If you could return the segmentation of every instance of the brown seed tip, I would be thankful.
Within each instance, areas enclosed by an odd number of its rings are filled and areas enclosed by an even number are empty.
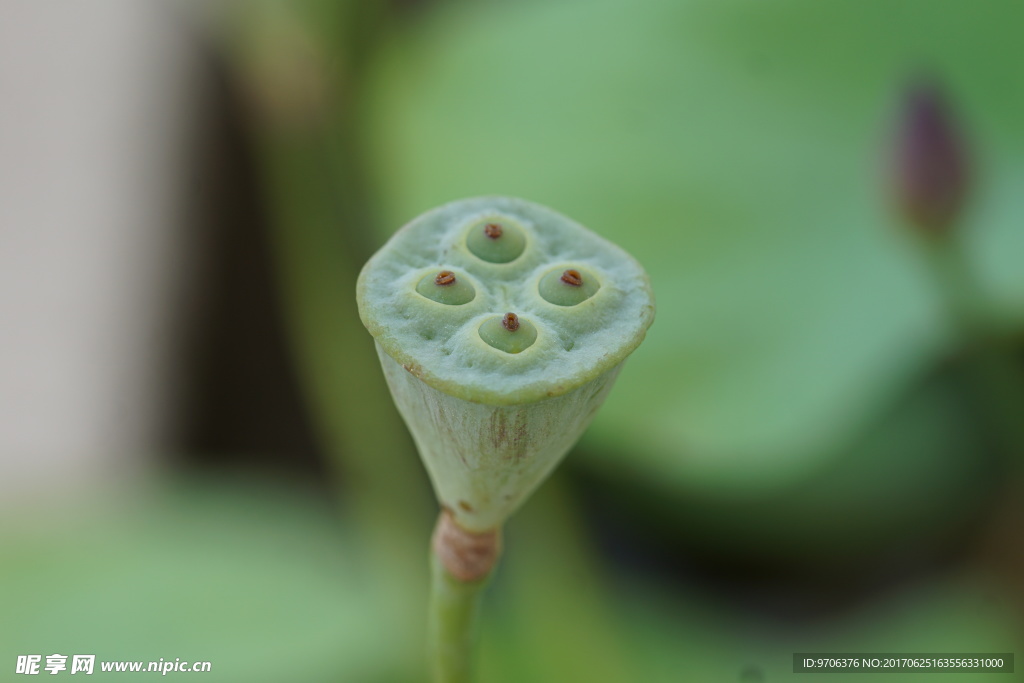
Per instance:
[[[497,239],[501,237],[503,233],[503,229],[500,224],[492,223],[487,223],[484,228],[484,232],[486,236],[492,239]]]
[[[503,317],[502,322],[504,328],[511,332],[515,332],[519,327],[519,320],[517,315],[511,312],[507,312]]]
[[[572,269],[566,269],[563,273],[560,279],[566,284],[576,287],[581,286],[583,282],[582,275],[578,270]]]
[[[457,281],[453,272],[446,270],[441,270],[435,278],[435,284],[439,286],[445,286],[453,284]]]

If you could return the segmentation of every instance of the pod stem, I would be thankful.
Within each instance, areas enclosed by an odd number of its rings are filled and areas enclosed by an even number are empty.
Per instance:
[[[467,531],[458,525],[448,510],[442,510],[433,536],[431,557],[432,579],[428,632],[429,653],[434,683],[470,683],[473,678],[473,656],[477,636],[480,598],[500,554],[500,529],[479,533]]]

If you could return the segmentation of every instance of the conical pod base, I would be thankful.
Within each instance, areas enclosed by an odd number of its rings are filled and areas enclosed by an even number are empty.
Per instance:
[[[441,505],[448,509],[459,525],[470,531],[483,531],[499,527],[549,474],[583,433],[610,390],[621,367],[621,363],[588,383],[568,393],[544,400],[520,405],[500,406],[475,403],[446,394],[425,383],[395,361],[377,345],[377,349],[386,378],[396,404],[414,439]]]

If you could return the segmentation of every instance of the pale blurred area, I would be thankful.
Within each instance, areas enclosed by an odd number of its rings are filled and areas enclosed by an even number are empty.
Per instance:
[[[349,545],[339,537],[337,518],[310,474],[313,448],[287,426],[301,408],[279,408],[296,399],[287,379],[273,379],[285,352],[274,344],[273,302],[259,222],[236,207],[252,190],[226,170],[240,131],[228,121],[211,38],[220,4],[108,0],[87,3],[0,1],[0,594],[0,680],[10,680],[19,654],[94,653],[101,660],[210,660],[209,681],[318,680],[339,668],[360,680],[375,681],[386,638],[364,615],[381,611],[355,594]],[[303,454],[261,476],[258,464],[282,458],[282,441]],[[220,480],[210,472],[225,461],[244,464]],[[280,475],[299,470],[310,483],[285,482]]]
[[[195,147],[186,144],[197,128],[195,58],[177,8],[166,3],[113,0],[86,3],[10,1],[0,2],[0,350],[0,500],[2,505],[20,505],[28,501],[59,501],[116,487],[150,469],[155,454],[166,449],[177,383],[172,364],[186,297],[202,295],[189,286],[203,266],[195,230],[187,230],[188,210],[182,206],[187,164],[195,164]]]

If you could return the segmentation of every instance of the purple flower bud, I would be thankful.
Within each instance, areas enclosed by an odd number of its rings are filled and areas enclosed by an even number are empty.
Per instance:
[[[929,234],[939,235],[947,233],[959,215],[965,199],[969,182],[968,162],[963,140],[943,92],[935,81],[919,80],[912,84],[905,97],[896,144],[895,190],[898,209],[909,224]]]

